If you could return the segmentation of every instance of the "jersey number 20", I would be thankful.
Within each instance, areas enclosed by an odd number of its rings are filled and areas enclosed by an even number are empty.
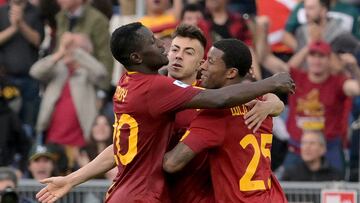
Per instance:
[[[122,114],[118,120],[116,115],[115,118],[113,138],[113,142],[115,146],[116,151],[114,156],[116,164],[119,165],[119,161],[120,161],[122,165],[126,165],[130,163],[133,160],[137,153],[138,133],[138,124],[136,120],[134,118],[127,114]],[[128,140],[128,149],[126,153],[122,154],[120,153],[121,149],[120,143],[121,133],[121,129],[125,124],[128,125],[130,130]]]

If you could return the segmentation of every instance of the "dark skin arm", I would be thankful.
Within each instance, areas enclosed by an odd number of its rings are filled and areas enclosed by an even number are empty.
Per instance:
[[[208,89],[201,92],[197,95],[190,101],[183,105],[183,109],[194,108],[200,108],[204,109],[209,108],[228,108],[248,102],[258,97],[268,93],[293,93],[295,89],[295,85],[289,74],[290,73],[280,73],[266,79],[255,82],[250,83],[238,84],[228,86],[218,89]]]
[[[163,168],[166,172],[170,173],[174,173],[181,170],[196,154],[196,153],[191,150],[187,145],[182,142],[179,142],[173,149],[165,154],[163,162]]]

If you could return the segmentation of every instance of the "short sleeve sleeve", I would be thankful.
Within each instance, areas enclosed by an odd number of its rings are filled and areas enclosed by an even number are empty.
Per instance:
[[[187,133],[181,141],[188,146],[196,153],[197,153],[205,149],[214,147],[222,145],[225,137],[225,129],[226,123],[224,110],[204,110],[193,120]]]
[[[157,115],[162,114],[168,112],[173,112],[177,110],[184,104],[189,101],[200,92],[202,91],[202,89],[188,85],[180,81],[176,80],[163,76],[157,76],[152,83],[147,94],[147,100],[150,107],[150,113],[153,115]]]

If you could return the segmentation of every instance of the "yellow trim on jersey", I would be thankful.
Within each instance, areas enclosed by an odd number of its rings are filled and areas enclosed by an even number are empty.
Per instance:
[[[195,88],[203,90],[205,90],[205,88],[197,86],[198,80],[196,80],[190,85],[193,86]]]
[[[180,142],[184,140],[190,133],[190,130],[187,130],[184,134],[180,140]]]
[[[128,75],[139,73],[136,71],[128,71],[127,74],[130,74]]]
[[[205,90],[205,88],[197,86],[193,86],[193,87],[198,89]]]

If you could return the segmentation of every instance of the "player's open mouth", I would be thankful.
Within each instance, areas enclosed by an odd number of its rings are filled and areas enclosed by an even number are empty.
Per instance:
[[[172,64],[172,67],[177,68],[182,68],[182,65],[178,64],[179,63],[176,63]]]

